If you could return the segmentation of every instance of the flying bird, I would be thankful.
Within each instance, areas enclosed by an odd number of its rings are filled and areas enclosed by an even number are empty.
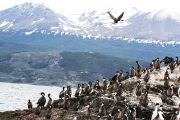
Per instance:
[[[114,17],[110,12],[109,10],[108,13],[110,16],[114,21],[114,23],[118,23],[120,21],[125,21],[123,20],[122,19],[122,18],[124,14],[124,12],[122,12],[120,16],[117,18]]]

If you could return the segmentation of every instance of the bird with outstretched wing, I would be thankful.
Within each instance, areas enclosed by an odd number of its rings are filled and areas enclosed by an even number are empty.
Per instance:
[[[122,18],[124,14],[124,12],[122,12],[120,16],[117,18],[114,17],[110,12],[109,10],[108,12],[109,16],[114,20],[114,23],[118,23],[120,21],[125,21],[123,20],[122,19]]]

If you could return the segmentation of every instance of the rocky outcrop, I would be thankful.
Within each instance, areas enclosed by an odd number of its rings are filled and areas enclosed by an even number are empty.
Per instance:
[[[50,119],[55,120],[98,120],[96,119],[103,120],[116,120],[115,117],[120,111],[122,116],[122,120],[134,120],[135,117],[138,120],[150,120],[154,110],[158,103],[160,106],[157,108],[161,111],[163,111],[163,115],[165,120],[170,120],[173,115],[175,115],[175,111],[180,111],[180,99],[176,90],[180,88],[178,78],[180,74],[180,67],[176,66],[172,73],[167,69],[170,66],[165,66],[158,70],[153,70],[150,74],[149,82],[145,82],[144,79],[145,74],[144,72],[140,78],[134,77],[121,81],[121,86],[119,82],[113,84],[111,80],[105,80],[108,84],[107,90],[103,87],[104,81],[100,81],[100,83],[96,82],[92,87],[92,91],[87,95],[81,91],[81,93],[76,97],[73,96],[68,99],[67,98],[56,100],[55,99],[52,105],[52,111],[48,108],[42,108],[38,115],[36,114],[37,108],[31,109],[32,110],[13,111],[0,113],[0,119],[7,120],[46,120],[50,114]],[[164,72],[169,71],[169,76],[168,83],[170,86],[166,88],[164,83],[168,82],[164,80]],[[173,84],[173,92],[172,96],[169,96],[170,90]],[[62,103],[66,102],[68,103],[66,109]],[[137,90],[141,91],[137,95]],[[121,89],[117,88],[118,84]],[[137,87],[138,83],[140,85]],[[162,97],[165,96],[165,98]]]

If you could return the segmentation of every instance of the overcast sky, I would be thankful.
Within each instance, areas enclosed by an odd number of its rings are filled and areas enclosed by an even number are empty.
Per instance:
[[[52,9],[58,12],[64,12],[72,14],[76,14],[85,12],[90,10],[99,9],[99,10],[110,9],[127,10],[133,7],[135,7],[142,11],[151,11],[156,10],[165,9],[170,12],[175,12],[180,13],[180,0],[0,0],[0,10],[2,10],[11,7],[15,5],[24,3],[24,2],[43,3],[47,6],[48,6]]]

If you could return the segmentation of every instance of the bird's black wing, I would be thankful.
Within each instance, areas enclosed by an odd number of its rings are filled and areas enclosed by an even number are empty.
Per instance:
[[[108,11],[109,16],[114,20],[117,19]]]
[[[122,12],[120,16],[119,16],[117,20],[120,21],[122,18],[124,14],[124,12]]]

